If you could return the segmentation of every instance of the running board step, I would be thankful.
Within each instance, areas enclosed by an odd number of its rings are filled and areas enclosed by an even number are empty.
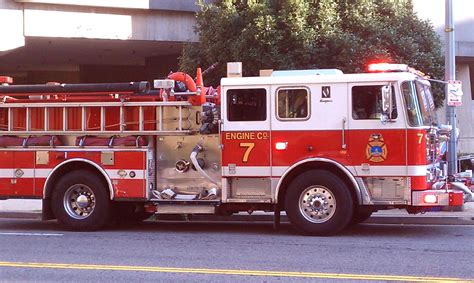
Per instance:
[[[221,202],[217,200],[178,200],[174,199],[170,200],[156,199],[149,200],[155,204],[160,205],[168,204],[171,205],[212,205],[217,206],[221,204]]]
[[[159,204],[156,206],[156,210],[155,214],[215,214],[216,208],[216,206],[212,205],[192,205],[188,204],[184,205],[178,204]]]

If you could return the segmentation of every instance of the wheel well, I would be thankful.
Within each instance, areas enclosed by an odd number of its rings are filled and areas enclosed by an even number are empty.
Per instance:
[[[43,198],[46,199],[51,199],[52,194],[54,190],[55,185],[61,177],[70,172],[78,170],[82,170],[90,172],[92,174],[97,174],[102,180],[105,187],[109,187],[104,175],[97,168],[91,164],[81,161],[74,161],[65,164],[53,172],[53,174],[48,178]],[[109,194],[111,193],[109,190]]]
[[[338,176],[347,186],[350,190],[351,195],[354,203],[354,207],[358,205],[358,198],[356,190],[354,187],[354,185],[345,172],[342,171],[337,165],[330,163],[322,161],[312,161],[310,162],[304,163],[293,169],[285,176],[280,186],[278,194],[278,202],[281,210],[285,210],[284,206],[287,189],[292,181],[298,176],[302,173],[309,170],[322,170],[330,172]]]

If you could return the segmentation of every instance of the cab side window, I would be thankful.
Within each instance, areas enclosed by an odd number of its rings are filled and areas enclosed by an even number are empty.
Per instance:
[[[266,93],[265,89],[257,88],[259,89],[231,89],[227,91],[227,117],[229,121],[265,121],[267,116]]]
[[[294,119],[303,120],[309,118],[309,93],[307,89],[303,88],[292,88],[290,89],[279,89],[277,93],[277,115],[278,119],[285,120],[296,120]]]
[[[382,112],[382,95],[381,90],[384,85],[372,85],[368,86],[356,86],[352,87],[352,115],[353,119],[358,120],[373,120],[380,119]],[[397,111],[396,106],[395,95],[392,95],[392,118],[395,119],[397,118]],[[392,93],[395,93],[393,86],[392,87]]]

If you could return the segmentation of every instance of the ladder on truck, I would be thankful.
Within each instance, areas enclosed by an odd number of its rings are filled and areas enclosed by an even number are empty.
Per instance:
[[[191,113],[191,103],[184,101],[131,101],[129,102],[46,102],[0,103],[0,135],[90,135],[101,136],[124,135],[185,135],[193,133],[190,117]],[[114,114],[118,116],[116,123],[110,124],[105,120]],[[137,116],[135,121],[126,118],[133,113]],[[151,111],[155,112],[152,119],[145,114],[145,110],[150,115]],[[54,123],[58,124],[59,119],[62,125],[53,126]],[[57,122],[52,122],[53,118]],[[93,124],[90,119],[94,119]],[[72,119],[76,123],[71,123]]]
[[[11,85],[13,81],[11,77],[0,77],[0,135],[84,135],[107,136],[146,135],[184,135],[193,133],[191,118],[192,103],[185,101],[162,101],[160,92],[156,90],[151,90],[148,82],[110,83],[88,84],[69,84],[49,83],[45,85]]]

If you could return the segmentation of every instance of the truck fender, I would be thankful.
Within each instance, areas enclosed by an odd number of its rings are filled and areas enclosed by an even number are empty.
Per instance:
[[[109,190],[110,199],[113,200],[114,198],[114,191],[112,183],[110,178],[107,174],[105,170],[95,163],[89,160],[81,158],[72,158],[74,159],[69,159],[59,164],[55,167],[53,169],[48,175],[45,182],[43,189],[43,198],[44,200],[47,196],[46,195],[48,186],[53,178],[55,172],[61,168],[65,165],[74,162],[85,163],[94,167],[97,171],[101,173],[107,184],[107,186]]]
[[[337,167],[350,181],[357,197],[358,204],[363,204],[363,197],[362,190],[359,185],[352,173],[347,169],[347,167],[333,160],[325,158],[309,158],[300,161],[296,163],[291,166],[283,173],[278,182],[276,186],[275,195],[275,200],[278,202],[280,191],[283,190],[283,184],[285,180],[291,173],[291,172],[299,167],[312,162],[324,163],[332,165]]]

